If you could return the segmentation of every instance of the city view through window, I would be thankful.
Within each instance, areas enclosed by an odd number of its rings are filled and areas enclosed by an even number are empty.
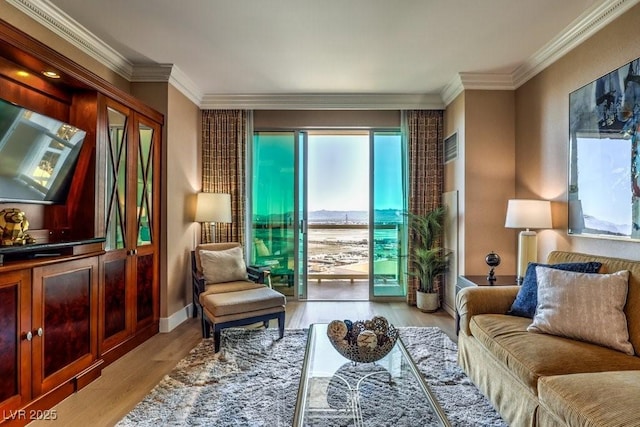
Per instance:
[[[338,281],[358,282],[359,294],[344,296],[345,299],[366,299],[372,296],[401,296],[405,294],[403,265],[400,254],[404,244],[404,214],[403,155],[402,142],[399,132],[374,132],[365,130],[340,133],[314,132],[256,132],[254,139],[252,176],[253,202],[251,262],[260,265],[269,265],[271,271],[272,283],[288,295],[300,295],[312,299],[326,297],[312,295],[311,286],[321,283],[326,290],[335,285],[337,291],[347,288],[339,286]],[[306,200],[307,234],[298,234],[295,218],[303,218],[298,200]],[[306,237],[307,249],[306,258],[295,249],[303,246],[295,243]],[[297,148],[306,140],[306,162],[296,158],[300,153]],[[332,299],[340,299],[339,291],[334,293]],[[308,280],[301,280],[305,273]]]

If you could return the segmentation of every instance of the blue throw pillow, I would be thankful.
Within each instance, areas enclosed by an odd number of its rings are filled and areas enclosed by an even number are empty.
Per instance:
[[[522,317],[533,318],[536,310],[537,302],[537,285],[536,266],[542,266],[567,271],[587,273],[597,273],[601,266],[601,262],[586,262],[582,263],[564,263],[548,265],[547,264],[529,263],[526,272],[522,285],[519,290],[515,300],[507,314]]]

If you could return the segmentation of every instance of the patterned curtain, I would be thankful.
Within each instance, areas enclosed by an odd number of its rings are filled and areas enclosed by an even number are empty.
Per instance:
[[[249,112],[242,110],[202,110],[202,192],[226,193],[231,195],[232,224],[219,223],[215,224],[215,236],[211,236],[211,228],[209,223],[203,224],[201,242],[238,242],[244,245],[245,178],[245,162],[247,117]]]
[[[411,213],[418,214],[425,214],[441,205],[444,182],[443,141],[443,111],[437,110],[413,110],[406,112],[407,128],[408,128],[409,198],[408,208]],[[416,305],[416,291],[419,283],[415,277],[409,277],[407,296],[407,304]],[[437,280],[436,287],[442,300],[442,293],[440,284]],[[412,242],[409,242],[409,254],[412,250]]]

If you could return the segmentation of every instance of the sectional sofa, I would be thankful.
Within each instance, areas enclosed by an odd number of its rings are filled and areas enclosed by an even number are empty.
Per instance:
[[[507,286],[464,288],[457,296],[456,303],[460,322],[458,362],[472,380],[490,400],[510,426],[640,426],[640,302],[640,262],[578,253],[555,251],[548,256],[547,264],[601,262],[598,274],[566,272],[542,266],[537,267],[537,304],[533,318],[507,314],[511,311],[521,287]]]

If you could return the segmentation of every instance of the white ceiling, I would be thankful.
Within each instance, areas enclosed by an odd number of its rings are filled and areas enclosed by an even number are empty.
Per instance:
[[[83,48],[121,73],[136,80],[136,68],[149,70],[159,65],[166,67],[190,96],[200,104],[205,100],[276,96],[392,96],[435,97],[446,102],[447,91],[461,82],[502,89],[515,88],[557,55],[565,52],[594,31],[635,4],[638,0],[265,0],[7,0],[33,15],[34,8],[43,23],[55,21],[54,29],[63,36],[82,41]]]

